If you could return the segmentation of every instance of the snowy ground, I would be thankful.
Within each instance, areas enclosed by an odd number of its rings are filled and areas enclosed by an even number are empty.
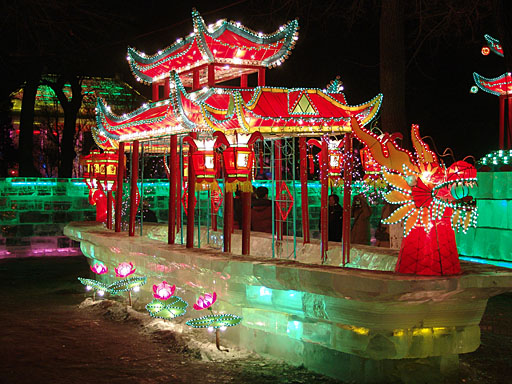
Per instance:
[[[89,275],[88,265],[83,257],[47,258],[1,259],[0,264],[0,383],[226,383],[335,383],[340,382],[311,372],[299,367],[292,367],[280,361],[265,358],[220,342],[229,352],[216,350],[214,335],[204,330],[192,330],[177,319],[172,322],[151,318],[148,314],[134,311],[122,301],[102,300],[93,301],[84,295],[83,288],[75,277]],[[491,300],[482,323],[482,345],[476,352],[461,356],[460,378],[456,383],[507,383],[512,375],[512,295],[502,295]]]

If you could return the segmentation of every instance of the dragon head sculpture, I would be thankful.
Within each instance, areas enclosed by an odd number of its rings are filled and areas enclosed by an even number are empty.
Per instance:
[[[384,225],[404,221],[404,238],[397,267],[398,272],[432,275],[459,273],[460,268],[453,229],[462,228],[465,233],[468,227],[476,224],[477,213],[475,200],[470,196],[470,189],[476,182],[476,168],[465,161],[458,161],[447,168],[420,137],[418,125],[413,125],[411,134],[416,156],[397,145],[395,141],[380,139],[370,132],[360,127],[356,119],[352,119],[352,129],[359,140],[365,144],[374,160],[382,166],[382,176],[391,189],[384,196],[387,202],[398,206],[390,216],[383,221]]]

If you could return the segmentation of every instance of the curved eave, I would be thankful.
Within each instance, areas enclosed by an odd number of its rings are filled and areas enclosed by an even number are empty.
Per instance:
[[[498,96],[512,94],[512,77],[511,73],[506,73],[498,77],[489,79],[482,76],[475,72],[474,71],[473,75],[475,83],[480,89],[488,93]]]
[[[264,98],[265,91],[272,93],[272,89],[255,89],[255,95],[249,101],[245,101],[240,92],[233,92],[233,106],[229,109],[226,104],[224,108],[220,108],[219,102],[214,108],[215,101],[209,100],[202,105],[203,120],[212,130],[221,130],[228,132],[235,129],[250,133],[255,131],[259,131],[264,134],[305,134],[314,135],[328,133],[341,133],[350,131],[350,117],[355,116],[363,127],[374,119],[380,108],[382,101],[381,93],[371,100],[358,106],[350,106],[341,104],[331,96],[315,90],[310,90],[332,104],[329,114],[305,115],[286,115],[278,113],[269,113],[263,114],[261,108],[257,114],[256,107]],[[279,110],[273,99],[273,103],[267,103],[270,112]],[[282,105],[281,110],[287,109],[288,105]],[[280,93],[285,93],[284,89],[276,89]]]
[[[197,35],[201,37],[208,49],[211,60],[220,59],[235,59],[231,56],[221,57],[214,53],[211,44],[213,43],[227,46],[233,49],[266,51],[277,52],[270,56],[257,58],[245,57],[240,59],[250,61],[253,66],[255,61],[261,62],[260,66],[269,66],[274,65],[285,60],[285,56],[290,54],[298,37],[298,20],[292,20],[278,30],[273,33],[269,34],[256,33],[238,23],[223,21],[220,26],[214,26],[207,27],[202,18],[197,11],[193,11],[194,29]],[[240,39],[234,43],[230,34],[225,32],[230,32]]]
[[[487,34],[483,36],[487,42],[489,48],[490,48],[492,52],[502,57],[504,57],[503,49],[500,43],[500,41],[494,38]]]

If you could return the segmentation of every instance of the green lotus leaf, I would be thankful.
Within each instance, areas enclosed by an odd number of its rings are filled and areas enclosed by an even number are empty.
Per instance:
[[[193,319],[186,322],[186,324],[195,328],[207,328],[211,327],[215,329],[223,327],[234,326],[238,325],[241,322],[242,318],[238,316],[230,314],[222,314],[220,315],[209,315],[202,317]]]
[[[114,292],[116,293],[133,290],[135,287],[139,287],[147,283],[147,279],[144,275],[144,277],[131,277],[120,280],[111,284],[107,287],[110,292]]]
[[[146,305],[146,308],[150,315],[155,318],[161,318],[165,320],[170,320],[185,314],[188,303],[179,297],[174,296],[167,301],[163,301],[155,299]]]
[[[84,286],[88,286],[92,288],[93,290],[98,291],[98,290],[107,291],[109,290],[107,285],[101,282],[96,280],[78,277],[78,279]]]

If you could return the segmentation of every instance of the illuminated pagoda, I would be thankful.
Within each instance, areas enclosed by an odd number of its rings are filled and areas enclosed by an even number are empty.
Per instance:
[[[478,88],[488,93],[499,96],[500,119],[499,124],[499,148],[500,150],[512,148],[512,73],[507,73],[495,78],[485,78],[474,71],[473,76],[476,86],[472,92],[476,92]],[[503,57],[504,53],[500,42],[488,35],[484,35],[487,45],[488,46],[482,48],[482,54],[487,55],[491,52]],[[505,135],[507,139],[507,148],[505,148]],[[508,110],[508,119],[506,112],[506,103]],[[505,125],[507,126],[506,133],[505,132]]]
[[[238,151],[252,152],[253,140],[244,148],[240,148],[238,137],[257,133],[264,139],[273,141],[272,151],[275,155],[274,168],[277,195],[286,194],[288,189],[281,179],[282,167],[277,164],[281,158],[281,138],[304,136],[300,142],[301,152],[306,146],[305,136],[323,136],[326,143],[329,135],[345,135],[345,151],[352,146],[350,119],[354,116],[363,127],[376,117],[382,102],[381,94],[360,105],[348,106],[339,81],[335,81],[325,89],[313,88],[289,88],[265,86],[265,69],[281,65],[289,56],[298,38],[298,23],[295,19],[270,34],[256,33],[236,22],[223,20],[207,26],[198,11],[192,10],[193,33],[151,56],[129,47],[127,59],[136,80],[152,85],[153,101],[128,114],[117,116],[99,98],[96,111],[97,125],[93,130],[93,136],[100,149],[119,148],[121,157],[126,150],[137,156],[139,143],[152,141],[143,152],[170,154],[170,164],[180,162],[174,160],[177,135],[182,139],[189,134],[187,143],[203,140],[203,145],[187,146],[195,151],[202,147],[202,164],[194,157],[195,169],[206,172],[205,161],[213,167],[221,163],[213,159],[212,150],[222,144],[213,140],[214,133],[226,135],[223,146],[231,140],[231,147]],[[323,208],[322,213],[324,253],[327,249],[327,209]],[[327,207],[328,186],[326,177],[322,182],[322,206]],[[307,175],[301,179],[302,198],[307,208]],[[249,74],[257,74],[257,87],[248,87]],[[212,185],[202,174],[197,182],[208,189]],[[189,193],[185,205],[194,206],[194,193]],[[253,157],[248,156],[242,166],[251,169]],[[173,180],[181,170],[171,168],[171,185],[175,184]],[[225,198],[226,212],[230,211],[231,192]],[[239,78],[239,86],[220,84]],[[188,210],[187,222],[193,223],[193,210]],[[345,194],[350,195],[350,181],[344,184]],[[232,174],[237,170],[230,170],[224,158],[225,173]],[[193,246],[193,234],[187,237],[187,246]],[[276,225],[275,235],[281,238],[280,225]],[[242,227],[244,233],[250,232],[250,223]],[[169,243],[174,242],[174,231],[170,230]],[[229,243],[229,234],[225,230],[224,241]],[[130,218],[130,235],[135,226]],[[181,162],[190,164],[192,157]],[[178,190],[184,185],[176,181]],[[206,142],[211,143],[211,148],[205,148]],[[304,219],[303,226],[310,224]],[[250,201],[245,208],[250,210]],[[209,179],[213,175],[210,168]],[[282,207],[276,202],[280,212]],[[248,242],[246,233],[244,244]],[[305,161],[300,167],[306,167]],[[175,222],[171,216],[169,222]],[[171,202],[177,197],[170,197]],[[303,233],[310,232],[303,228]],[[247,248],[242,253],[249,253]]]

